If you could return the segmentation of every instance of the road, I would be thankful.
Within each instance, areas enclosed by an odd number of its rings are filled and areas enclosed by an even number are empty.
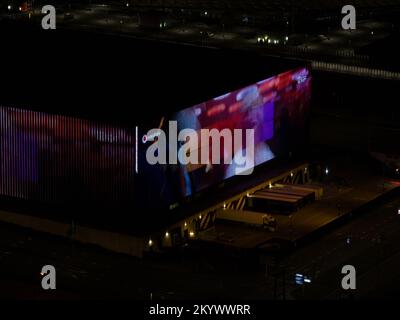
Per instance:
[[[353,293],[356,298],[379,297],[392,297],[392,293],[399,285],[400,277],[396,269],[400,263],[400,217],[398,210],[400,206],[400,199],[398,198],[374,208],[370,211],[348,224],[325,236],[312,244],[300,249],[282,262],[287,267],[289,288],[293,298],[303,299],[339,299],[350,294],[341,289],[341,280],[343,276],[340,271],[344,265],[353,265],[357,272],[357,290]],[[301,288],[293,285],[295,273],[307,275],[312,278],[312,283]]]
[[[63,239],[49,236],[6,224],[0,224],[0,298],[64,299],[107,298],[149,299],[151,294],[153,298],[166,299],[236,299],[274,299],[274,277],[266,277],[263,271],[252,268],[244,268],[243,264],[235,263],[222,257],[202,256],[185,256],[142,260],[105,251],[93,246],[85,246]],[[286,269],[286,299],[335,299],[348,295],[340,289],[341,274],[340,269],[345,264],[351,264],[356,267],[358,288],[354,295],[358,298],[371,297],[390,297],[397,293],[400,282],[400,276],[396,271],[400,262],[400,216],[396,213],[400,205],[400,197],[372,209],[345,225],[301,248],[282,260],[281,265]],[[48,264],[55,265],[57,272],[57,289],[53,292],[44,292],[40,286],[40,271],[42,266]],[[296,286],[294,282],[294,273],[302,273],[312,278],[312,284],[302,287]],[[282,293],[282,285],[279,281],[277,291]],[[283,298],[279,293],[277,298]]]

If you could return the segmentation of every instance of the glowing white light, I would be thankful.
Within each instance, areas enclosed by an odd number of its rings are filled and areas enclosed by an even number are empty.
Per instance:
[[[138,173],[138,126],[136,126],[135,129],[135,171],[137,175]],[[146,139],[147,141],[147,136]]]
[[[222,100],[229,96],[231,94],[229,93],[222,95],[218,97],[214,98],[214,100]],[[258,39],[260,39],[259,37]]]

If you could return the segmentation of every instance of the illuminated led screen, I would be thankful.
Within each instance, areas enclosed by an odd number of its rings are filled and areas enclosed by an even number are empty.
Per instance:
[[[0,194],[20,198],[60,203],[64,203],[84,201],[94,202],[99,204],[116,201],[127,201],[134,192],[134,170],[133,163],[135,158],[134,147],[134,131],[74,118],[12,108],[0,107]]]
[[[183,199],[233,176],[240,169],[234,161],[230,164],[224,163],[226,145],[221,143],[221,164],[149,164],[146,158],[146,152],[153,142],[146,140],[146,133],[150,128],[139,127],[125,128],[64,116],[0,106],[0,194],[12,197],[58,203],[84,202],[113,207],[119,204],[151,209],[166,208]],[[189,128],[198,131],[202,129],[254,129],[254,155],[255,167],[302,147],[306,139],[307,116],[310,97],[310,77],[308,69],[300,68],[268,79],[183,110],[162,119],[160,128],[166,131],[170,120],[177,121],[178,131]],[[248,147],[244,139],[241,148],[232,150],[233,160],[240,155],[246,154]],[[198,141],[198,152],[205,146],[204,141]]]
[[[307,123],[311,89],[311,78],[308,68],[302,68],[284,73],[238,90],[228,93],[205,102],[178,112],[168,119],[163,119],[161,127],[163,131],[168,132],[168,120],[177,121],[177,132],[189,128],[197,131],[200,138],[202,129],[216,129],[220,132],[224,129],[231,131],[238,129],[254,129],[254,165],[256,166],[295,151],[304,146],[306,142]],[[241,167],[234,162],[235,158],[239,156],[250,157],[247,142],[244,137],[240,148],[235,148],[232,142],[232,164],[224,164],[224,157],[227,153],[223,139],[221,139],[220,150],[221,164],[206,164],[201,162],[194,164],[186,164],[149,166],[144,156],[146,150],[154,141],[148,142],[145,134],[140,137],[142,145],[146,146],[142,149],[140,167],[145,176],[152,178],[145,180],[150,183],[146,188],[157,194],[155,196],[166,204],[174,202],[232,177],[240,171]],[[209,144],[199,139],[195,144],[199,158],[204,147],[211,149]],[[248,164],[243,166],[243,171],[250,169]],[[209,149],[210,163],[213,154]],[[179,142],[181,146],[187,142]]]

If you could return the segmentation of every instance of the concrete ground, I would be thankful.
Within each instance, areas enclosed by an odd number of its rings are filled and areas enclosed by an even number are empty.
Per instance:
[[[340,219],[350,215],[363,205],[375,200],[396,188],[398,186],[387,181],[382,175],[372,172],[364,160],[339,155],[329,168],[329,173],[320,181],[315,182],[324,187],[324,194],[322,198],[288,215],[271,214],[277,219],[277,230],[273,233],[265,229],[221,222],[216,223],[216,227],[205,232],[200,238],[205,241],[214,242],[229,247],[248,248],[255,248],[275,239],[296,242]]]

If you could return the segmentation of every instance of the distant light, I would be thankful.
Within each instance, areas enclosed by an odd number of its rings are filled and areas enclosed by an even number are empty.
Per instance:
[[[374,33],[375,32],[371,31],[371,35],[374,35]]]
[[[289,23],[290,22],[286,21],[286,24],[289,25]]]
[[[150,239],[149,238],[148,245],[151,246],[153,245],[153,241]]]
[[[165,235],[166,238],[170,237],[169,236],[169,232],[166,232]]]
[[[296,274],[295,277],[295,283],[299,285],[302,285],[304,282],[304,276],[301,274]]]
[[[268,39],[268,43],[271,43],[271,39]]]
[[[399,173],[399,168],[396,168],[395,171],[397,173]]]
[[[328,175],[329,173],[329,169],[327,167],[325,170],[325,174]]]
[[[226,204],[224,202],[223,207],[224,208],[226,208]]]
[[[247,193],[247,197],[251,196],[249,195],[251,194]]]
[[[184,222],[184,226],[187,227],[187,222]]]
[[[307,172],[307,167],[305,167],[304,172]]]
[[[270,181],[269,186],[270,190],[272,187],[272,183]]]
[[[42,272],[40,272],[40,275],[42,276],[46,275]]]
[[[199,218],[200,219],[202,219],[202,215],[200,213]]]
[[[194,237],[194,235],[195,235],[193,231],[192,231],[190,232],[189,233],[190,237]]]
[[[351,243],[351,237],[347,237],[346,239],[346,243],[349,244]]]
[[[294,176],[293,172],[291,172],[290,175],[292,178]]]
[[[129,7],[129,3],[126,3],[126,7]]]
[[[289,37],[287,35],[285,38],[285,41],[288,41],[289,39]]]
[[[13,9],[12,8],[11,4],[10,6],[9,4],[7,8],[9,9],[7,10],[9,10]]]
[[[206,11],[205,10],[204,15],[207,15],[209,13]]]
[[[22,7],[19,7],[19,11],[21,12],[22,11]]]
[[[295,283],[299,285],[303,285],[305,283],[311,283],[311,279],[306,276],[302,274],[297,273],[296,275],[295,273]]]
[[[400,216],[400,209],[398,209],[398,213]]]

